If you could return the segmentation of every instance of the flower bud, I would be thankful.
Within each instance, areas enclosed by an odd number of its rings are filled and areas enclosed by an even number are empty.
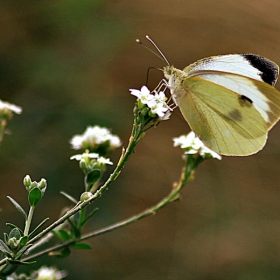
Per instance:
[[[31,185],[32,181],[31,182],[31,177],[28,175],[26,175],[23,180],[23,184],[26,186],[27,190],[28,190]]]
[[[80,201],[82,201],[82,202],[87,200],[93,196],[94,195],[90,192],[86,192],[82,193],[82,195],[80,197]]]
[[[16,250],[18,248],[19,242],[16,238],[17,237],[13,237],[8,240],[8,245],[12,250]]]

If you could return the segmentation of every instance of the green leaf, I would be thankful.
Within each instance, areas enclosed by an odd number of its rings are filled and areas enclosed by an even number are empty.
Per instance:
[[[78,202],[75,198],[63,191],[59,192],[68,199],[75,204],[79,203]]]
[[[31,207],[36,207],[36,206],[39,202],[41,200],[42,196],[41,190],[35,187],[36,188],[34,188],[29,192],[29,196],[28,197],[29,203]]]
[[[17,252],[16,257],[16,259],[19,259],[30,247],[34,244],[29,244],[25,246]]]
[[[55,230],[52,230],[51,233],[59,239],[63,240],[63,239],[60,233]]]
[[[94,170],[93,170],[89,173],[87,174],[86,178],[86,182],[87,184],[92,185],[100,178],[101,174],[100,170],[96,169]]]
[[[5,224],[11,228],[11,229],[15,228],[19,228],[17,226],[11,223],[7,223]]]
[[[80,212],[76,212],[73,217],[74,223],[76,225],[78,225],[79,220],[81,215]]]
[[[86,243],[77,243],[70,246],[73,248],[76,249],[92,249],[92,246]]]
[[[25,211],[23,209],[14,199],[9,196],[7,196],[8,198],[13,204],[18,211],[23,215],[25,220],[27,220],[27,215]]]
[[[9,239],[8,236],[8,234],[6,233],[4,233],[4,242],[7,243]]]
[[[49,218],[45,218],[31,233],[28,235],[31,236],[34,232],[35,234],[35,230],[36,231],[44,224],[49,220]]]
[[[20,239],[22,235],[21,234],[18,228],[13,228],[9,234],[9,239],[13,238],[14,236],[18,241]]]
[[[29,239],[28,236],[22,236],[20,239],[20,245],[21,247],[25,246]]]
[[[71,220],[72,219],[68,219],[69,224],[70,222],[71,232],[74,234],[75,238],[79,238],[81,237],[81,233],[78,227],[74,224],[73,223]]]
[[[87,219],[83,219],[85,220],[81,223],[81,228],[92,218],[99,209],[97,208],[95,208],[86,218]]]
[[[60,229],[59,232],[62,239],[62,240],[67,241],[69,241],[72,237],[66,230],[62,229]]]
[[[36,263],[36,261],[28,262],[19,261],[15,260],[9,260],[8,262],[13,265],[21,265],[30,266]]]
[[[11,250],[7,245],[1,238],[0,240],[0,251],[2,251],[5,255],[7,254],[12,255],[12,251]]]

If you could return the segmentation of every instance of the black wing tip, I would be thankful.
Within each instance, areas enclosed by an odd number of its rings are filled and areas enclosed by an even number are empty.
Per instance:
[[[252,66],[259,70],[259,75],[264,82],[270,85],[274,86],[278,78],[279,73],[279,69],[278,65],[270,60],[269,60],[264,57],[258,55],[252,54],[241,54]]]

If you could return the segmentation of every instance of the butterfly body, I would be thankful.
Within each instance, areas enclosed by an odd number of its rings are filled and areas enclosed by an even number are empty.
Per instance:
[[[280,118],[280,92],[273,87],[277,80],[279,72],[278,66],[273,62],[263,57],[252,54],[234,54],[228,55],[215,56],[200,60],[181,70],[177,69],[171,65],[164,68],[164,72],[172,98],[181,111],[184,117],[192,129],[201,140],[211,149],[220,154],[236,156],[242,156],[254,154],[263,148],[266,142],[268,132]]]

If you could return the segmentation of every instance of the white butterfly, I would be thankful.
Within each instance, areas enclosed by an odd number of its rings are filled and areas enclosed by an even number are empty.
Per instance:
[[[280,92],[274,88],[279,72],[279,67],[273,62],[261,56],[253,54],[234,54],[214,56],[200,60],[181,70],[169,65],[162,53],[158,50],[169,66],[163,68],[164,75],[167,80],[167,84],[171,92],[172,99],[179,108],[190,127],[205,145],[219,154],[231,156],[244,156],[254,154],[263,148],[266,142],[268,131],[276,124],[280,117]]]

